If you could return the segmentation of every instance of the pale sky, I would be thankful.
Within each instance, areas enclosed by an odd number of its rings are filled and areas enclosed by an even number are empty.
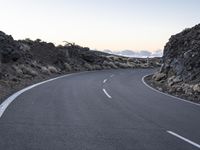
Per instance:
[[[163,48],[171,35],[179,32],[185,28],[194,26],[196,24],[200,23],[200,0],[0,0],[0,30],[8,34],[10,34],[16,39],[21,39],[28,38],[35,39],[39,38],[45,41],[52,42],[56,44],[62,44],[62,41],[74,42],[82,46],[87,46],[92,49],[105,50],[103,49],[118,50],[122,50],[126,49],[133,50],[146,50],[155,51]]]

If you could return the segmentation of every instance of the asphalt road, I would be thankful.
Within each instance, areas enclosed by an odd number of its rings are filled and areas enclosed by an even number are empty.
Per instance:
[[[0,150],[197,150],[200,143],[200,106],[188,103],[159,93],[145,86],[141,80],[143,76],[152,72],[154,70],[140,69],[118,70],[98,71],[76,74],[49,82],[38,86],[25,92],[15,99],[6,110],[0,119]]]

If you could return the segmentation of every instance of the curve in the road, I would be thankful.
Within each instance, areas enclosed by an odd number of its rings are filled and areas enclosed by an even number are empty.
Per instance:
[[[149,85],[145,82],[145,78],[153,74],[149,74],[147,75],[146,75],[142,77],[142,81],[144,84],[145,85],[149,88],[157,92],[167,96],[171,97],[175,99],[180,100],[184,102],[185,102],[195,105],[200,106],[200,104],[187,100],[185,100],[185,99],[174,96],[167,93],[165,93],[154,88]]]
[[[46,83],[62,78],[70,76],[74,74],[77,74],[86,73],[88,71],[83,72],[70,74],[65,75],[54,78],[44,81],[34,84],[23,89],[15,93],[10,96],[0,104],[0,118],[1,118],[3,114],[9,105],[19,96],[25,92],[29,90],[45,83]]]
[[[200,108],[196,105],[191,105],[182,101],[172,100],[173,98],[154,91],[148,88],[141,82],[141,78],[146,74],[152,73],[155,70],[141,69],[133,69],[128,70],[110,70],[89,72],[79,75],[80,74],[69,75],[49,80],[29,87],[15,95],[9,102],[10,105],[0,119],[0,149],[8,150],[43,149],[53,150],[56,149],[76,149],[119,150],[137,149],[160,150],[191,150],[199,149],[200,137],[199,129],[200,123]],[[108,101],[108,95],[113,97]]]

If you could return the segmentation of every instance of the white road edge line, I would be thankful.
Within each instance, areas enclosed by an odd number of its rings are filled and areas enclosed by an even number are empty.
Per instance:
[[[167,131],[167,133],[168,133],[180,139],[181,139],[186,142],[189,143],[194,146],[198,148],[200,148],[200,145],[186,138],[175,133],[171,131]]]
[[[104,88],[103,91],[107,97],[111,99],[112,98],[107,92]]]
[[[184,102],[192,104],[198,106],[200,106],[200,104],[192,102],[192,101],[187,100],[177,97],[174,96],[160,91],[156,89],[155,89],[149,85],[144,81],[144,78],[150,75],[152,74],[150,74],[148,75],[146,75],[142,77],[142,81],[144,85],[145,85],[152,90],[162,94],[176,99]]]
[[[41,82],[40,82],[36,84],[34,84],[23,89],[15,93],[9,97],[1,103],[0,108],[0,119],[7,108],[18,96],[27,91],[35,87],[45,83],[50,82],[54,80],[62,78],[76,74],[80,74],[88,72],[86,71],[83,72],[68,74],[54,78]]]
[[[107,79],[104,79],[103,83],[106,83],[107,81]]]

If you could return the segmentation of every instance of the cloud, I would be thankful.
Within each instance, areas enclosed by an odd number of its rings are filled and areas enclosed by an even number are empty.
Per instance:
[[[144,57],[142,56],[149,57],[152,55],[152,52],[145,50],[140,51],[138,52],[139,56]]]
[[[112,54],[124,56],[131,57],[138,57],[142,58],[149,57],[162,57],[163,53],[163,52],[162,50],[158,50],[153,52],[146,50],[137,51],[131,50],[114,51],[110,50],[105,50],[103,51],[111,54]]]
[[[119,51],[118,54],[123,55],[136,55],[136,52],[135,52],[131,50],[122,50],[124,51]]]
[[[152,55],[156,57],[161,57],[163,55],[163,51],[162,50],[158,50],[152,53]]]

